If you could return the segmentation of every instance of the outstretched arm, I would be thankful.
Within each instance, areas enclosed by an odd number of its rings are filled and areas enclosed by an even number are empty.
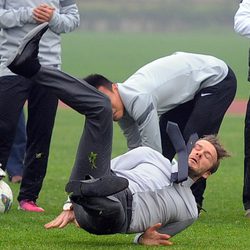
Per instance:
[[[160,222],[147,229],[144,233],[137,235],[136,236],[134,240],[135,243],[146,245],[172,245],[173,243],[169,241],[170,238],[178,233],[182,231],[192,224],[195,220],[196,219],[188,219],[188,220],[171,223],[164,226],[162,226]]]
[[[188,227],[192,224],[193,224],[196,219],[195,218],[191,218],[183,221],[174,222],[161,227],[158,231],[161,233],[163,233],[171,235],[171,237],[182,231]]]

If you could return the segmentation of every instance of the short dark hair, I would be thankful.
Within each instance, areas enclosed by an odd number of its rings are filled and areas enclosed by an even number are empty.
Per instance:
[[[215,173],[217,171],[220,164],[220,160],[226,157],[230,157],[231,155],[229,153],[223,146],[220,142],[217,136],[215,135],[207,135],[203,137],[200,139],[206,140],[212,144],[215,148],[217,153],[217,160],[216,162],[210,169],[211,174]]]
[[[98,74],[93,74],[89,75],[82,80],[84,80],[89,84],[98,89],[101,85],[102,86],[110,90],[111,92],[112,90],[112,85],[113,83],[108,79],[102,75]]]

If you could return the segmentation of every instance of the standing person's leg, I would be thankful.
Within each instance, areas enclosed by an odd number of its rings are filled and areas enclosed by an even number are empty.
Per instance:
[[[195,100],[194,108],[192,113],[183,132],[184,139],[187,141],[191,134],[197,133],[199,137],[206,135],[213,134],[217,134],[218,132],[224,116],[228,108],[232,102],[234,98],[236,91],[236,84],[237,82],[234,74],[229,67],[229,72],[227,76],[223,81],[218,84],[214,86],[203,89],[196,95]],[[203,196],[206,186],[206,179],[201,179],[201,180],[192,185],[191,188],[196,200],[198,207],[202,207],[202,203],[204,198]],[[209,93],[209,95],[203,95],[203,93]]]
[[[129,224],[130,217],[128,216],[127,209],[131,195],[129,189],[122,192],[128,185],[128,181],[120,177],[104,178],[111,175],[110,166],[113,128],[112,130],[112,109],[108,97],[83,81],[80,81],[62,72],[49,68],[41,67],[40,71],[32,78],[36,83],[45,86],[53,92],[58,98],[77,111],[86,116],[84,130],[80,140],[74,166],[70,178],[70,182],[73,186],[68,184],[67,191],[73,192],[73,206],[77,222],[84,229],[91,233],[98,234],[111,234],[119,232],[125,232]],[[90,175],[98,179],[93,182],[75,181],[78,180],[84,180],[86,175]],[[109,196],[108,192],[115,195]]]
[[[16,132],[15,137],[8,160],[6,169],[9,177],[10,181],[14,183],[18,183],[21,182],[22,178],[24,165],[24,161],[26,146],[26,131],[25,118],[23,110],[22,109],[19,119]]]
[[[185,127],[191,113],[192,113],[194,101],[192,100],[190,101],[180,105],[173,109],[167,112],[160,117],[159,125],[160,125],[161,136],[162,150],[162,154],[171,161],[172,160],[176,153],[171,141],[166,131],[168,121],[169,121],[177,123],[182,133]]]
[[[30,81],[22,76],[4,76],[0,78],[0,163],[0,167],[4,170],[6,169],[7,163],[12,145],[14,139],[19,118],[24,104],[26,99],[27,99],[30,86]]]
[[[36,84],[40,84],[56,95],[59,99],[78,112],[86,116],[85,124],[83,133],[81,137],[73,170],[72,169],[71,179],[78,180],[83,179],[86,175],[90,175],[94,177],[98,177],[110,174],[110,166],[112,143],[112,135],[113,131],[112,124],[112,111],[109,99],[103,94],[85,82],[81,81],[53,68],[48,68],[42,67],[39,71],[32,79]]]
[[[21,184],[20,191],[18,196],[18,200],[21,206],[22,201],[31,201],[36,202],[37,199],[42,186],[43,181],[46,174],[51,139],[54,123],[57,108],[58,100],[54,94],[50,92],[46,89],[41,86],[37,85],[33,85],[29,95],[28,102],[28,109],[27,132],[27,147],[25,161],[25,166],[23,174],[23,179]],[[31,206],[27,206],[27,207],[22,204],[22,209],[27,210],[33,211]],[[34,207],[35,211],[38,210]]]
[[[246,216],[249,217],[250,217],[250,97],[248,101],[247,108],[245,118],[244,138],[244,173],[243,198],[243,202],[244,208],[246,211]]]

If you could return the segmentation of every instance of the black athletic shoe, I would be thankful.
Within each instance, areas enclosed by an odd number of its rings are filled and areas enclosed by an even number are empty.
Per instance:
[[[48,28],[48,23],[44,23],[40,25],[39,25],[28,33],[23,39],[16,53],[11,57],[9,59],[6,66],[14,73],[23,76],[27,78],[29,78],[36,74],[39,70],[41,66],[39,62],[38,56],[39,48],[39,43],[41,38]]]
[[[70,196],[91,197],[105,197],[119,192],[127,188],[128,186],[128,180],[122,177],[114,176],[106,176],[99,178],[95,179],[83,180],[75,180],[71,181],[66,185],[65,190]]]

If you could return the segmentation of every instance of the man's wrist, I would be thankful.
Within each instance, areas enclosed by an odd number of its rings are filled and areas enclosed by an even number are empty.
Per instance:
[[[140,234],[136,234],[136,235],[133,242],[136,244],[142,244],[143,236],[144,233],[138,233]]]
[[[73,205],[71,201],[69,200],[68,200],[64,203],[63,207],[63,211],[69,211],[73,210]]]

